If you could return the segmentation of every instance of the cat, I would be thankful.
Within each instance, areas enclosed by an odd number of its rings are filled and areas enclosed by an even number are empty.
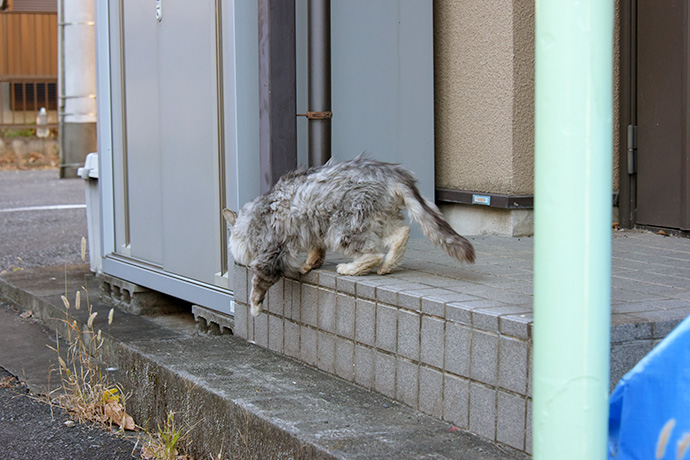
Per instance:
[[[338,264],[335,271],[342,275],[364,275],[377,266],[379,274],[388,274],[396,267],[405,252],[410,232],[402,213],[405,208],[411,218],[419,223],[424,234],[432,242],[458,261],[473,263],[476,254],[471,243],[453,230],[435,205],[421,196],[412,173],[399,165],[374,161],[361,155],[355,159],[338,163],[331,161],[322,166],[286,173],[269,191],[244,205],[238,215],[226,208],[222,212],[230,227],[230,250],[235,262],[253,269],[250,298],[252,316],[258,316],[267,291],[284,274],[306,273],[323,265],[327,250],[339,252],[352,258],[352,262]],[[306,251],[306,261],[300,256]]]

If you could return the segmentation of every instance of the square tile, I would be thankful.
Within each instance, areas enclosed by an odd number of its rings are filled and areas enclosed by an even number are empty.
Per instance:
[[[375,358],[374,351],[370,348],[364,347],[360,345],[355,345],[355,356],[354,377],[356,383],[366,388],[371,389],[375,388]]]
[[[300,305],[301,315],[301,322],[309,326],[317,327],[318,323],[318,290],[316,287],[302,283],[301,288],[301,301]]]
[[[249,313],[249,309],[247,305],[235,302],[234,309],[234,324],[233,333],[239,337],[247,339],[247,317]]]
[[[284,337],[283,322],[283,318],[271,315],[268,318],[268,348],[274,351],[282,353],[283,351],[283,341]]]
[[[298,322],[300,321],[301,286],[299,282],[285,278],[284,283],[284,311],[283,313],[284,317]]]
[[[496,390],[487,386],[478,383],[470,382],[469,427],[470,431],[490,440],[495,440],[496,432]]]
[[[253,319],[254,325],[254,342],[258,345],[264,347],[268,347],[268,315],[263,312]]]
[[[335,339],[335,374],[346,380],[350,381],[354,381],[354,344],[353,342],[337,337]]]
[[[421,338],[420,361],[424,364],[442,369],[444,364],[444,321],[439,319],[426,316],[422,316],[421,325]]]
[[[356,301],[356,309],[355,338],[357,342],[371,346],[375,346],[376,316],[376,304],[370,301],[358,299]]]
[[[498,391],[497,400],[497,427],[496,440],[519,450],[524,450],[526,414],[526,399],[514,394]]]
[[[248,272],[247,268],[239,265],[234,264],[232,268],[233,272],[233,294],[235,301],[244,304],[248,303],[247,287],[248,277]]]
[[[471,329],[460,324],[449,322],[446,325],[445,354],[445,370],[458,376],[469,377],[470,371]]]
[[[280,278],[274,285],[270,287],[266,297],[265,303],[267,303],[268,308],[266,309],[270,312],[282,316],[284,311],[284,302],[283,297],[284,279]],[[266,308],[266,305],[263,306]]]
[[[444,408],[443,399],[443,374],[439,371],[421,365],[419,380],[420,378],[419,410],[433,416],[440,418],[442,417]]]
[[[322,332],[317,332],[318,345],[317,346],[317,367],[322,370],[329,373],[335,373],[335,337],[330,334]]]
[[[396,399],[414,408],[418,408],[419,384],[419,367],[417,363],[403,359],[397,359],[397,376]]]
[[[300,344],[300,359],[306,363],[315,366],[317,361],[317,334],[316,330],[301,325]]]
[[[421,320],[419,314],[405,310],[399,310],[398,314],[397,351],[399,355],[415,361],[419,361],[420,337],[420,325]]]
[[[338,294],[336,298],[336,333],[340,336],[352,340],[354,339],[355,317],[355,298],[351,296],[342,294]]]
[[[498,385],[503,388],[517,393],[522,395],[526,395],[527,389],[527,381],[529,361],[528,360],[528,345],[526,341],[518,340],[503,336],[500,336],[499,342]]]
[[[396,353],[397,331],[397,309],[393,307],[379,304],[378,303],[376,313],[376,347],[383,350],[393,353]]]
[[[443,419],[457,426],[457,427],[465,430],[469,428],[469,380],[447,374],[444,374],[444,406]]]
[[[319,289],[318,296],[318,323],[320,329],[332,333],[336,332],[335,331],[336,301],[335,292],[322,289]]]
[[[375,390],[383,394],[392,398],[395,398],[396,390],[396,358],[391,355],[375,351],[375,371],[374,375],[375,385]]]
[[[288,356],[294,358],[299,358],[300,352],[300,327],[297,323],[290,321],[286,320],[284,324],[284,353]]]
[[[498,357],[498,336],[493,334],[486,333],[475,330],[472,333],[471,353],[470,362],[471,362],[470,373],[471,379],[491,385],[495,385],[497,381]]]

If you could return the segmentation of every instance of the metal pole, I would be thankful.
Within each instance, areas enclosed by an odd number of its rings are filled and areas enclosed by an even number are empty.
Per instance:
[[[331,112],[331,71],[330,48],[330,0],[309,0],[308,7],[308,104],[310,112]],[[308,119],[309,151],[309,166],[315,166],[322,165],[330,159],[331,153],[331,122],[330,117]]]
[[[609,387],[612,153],[612,106],[613,0],[538,0],[536,6],[535,256],[534,303],[533,458],[537,460],[606,459],[606,449]]]

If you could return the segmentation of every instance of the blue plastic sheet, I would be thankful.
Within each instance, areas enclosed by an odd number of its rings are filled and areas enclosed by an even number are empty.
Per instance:
[[[690,316],[679,325],[629,372],[619,381],[610,398],[609,429],[609,460],[690,460]]]

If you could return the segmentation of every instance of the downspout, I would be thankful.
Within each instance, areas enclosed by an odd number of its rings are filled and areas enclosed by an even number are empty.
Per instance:
[[[533,438],[533,458],[537,460],[606,459],[608,412],[610,335],[612,140],[613,0],[539,0],[536,4],[535,181],[534,323]]]
[[[331,157],[331,84],[330,27],[330,0],[309,0],[308,5],[308,104],[309,110],[306,115],[308,119],[308,136],[309,166],[317,166],[326,163]]]

